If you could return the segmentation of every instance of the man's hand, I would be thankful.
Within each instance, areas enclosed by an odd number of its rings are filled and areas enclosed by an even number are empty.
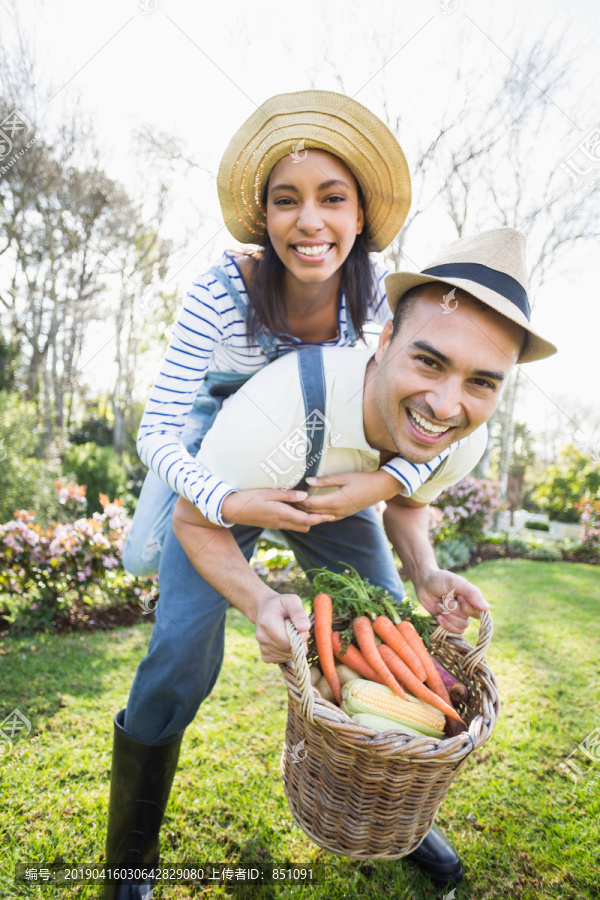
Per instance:
[[[490,609],[490,605],[485,601],[480,590],[460,575],[447,571],[436,569],[431,569],[413,581],[418,600],[429,613],[437,618],[438,622],[450,632],[461,634],[467,627],[469,616],[480,618],[481,611]]]
[[[397,494],[400,488],[399,481],[383,469],[369,473],[350,473],[332,476],[325,476],[308,478],[307,482],[311,487],[324,488],[338,487],[338,490],[320,494],[313,494],[299,504],[299,508],[311,513],[328,514],[337,520],[352,515],[381,501],[389,499]]]
[[[285,620],[290,618],[303,639],[305,652],[310,628],[310,622],[298,596],[293,594],[281,594],[271,591],[259,602],[256,614],[256,628],[255,635],[259,644],[262,658],[265,663],[274,663],[285,662],[291,659],[291,648],[286,629]]]
[[[235,524],[257,526],[264,528],[281,529],[303,532],[308,532],[311,526],[334,520],[335,516],[321,512],[313,513],[296,508],[291,504],[306,500],[308,494],[304,491],[268,489],[253,489],[233,492],[227,495],[222,503],[221,510],[223,520],[229,524]]]

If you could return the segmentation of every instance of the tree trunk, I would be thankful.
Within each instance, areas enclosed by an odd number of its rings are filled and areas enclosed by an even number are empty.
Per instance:
[[[501,496],[506,500],[508,477],[511,463],[514,435],[514,426],[515,408],[519,384],[520,369],[515,367],[504,396],[504,406],[501,424],[500,439],[499,476]]]
[[[510,514],[510,522],[511,528],[514,524],[514,512],[521,507],[525,470],[526,466],[522,465],[513,467],[508,475],[506,494],[509,506]]]
[[[113,406],[114,424],[113,435],[113,448],[120,456],[122,453],[124,448],[125,436],[125,415],[124,410],[120,403],[114,403]]]

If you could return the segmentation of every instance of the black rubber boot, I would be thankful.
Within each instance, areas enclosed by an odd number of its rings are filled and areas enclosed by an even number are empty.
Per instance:
[[[159,833],[177,765],[183,734],[153,742],[138,738],[126,731],[123,726],[125,710],[115,715],[113,753],[106,850],[106,865],[124,869],[151,869],[159,863]],[[103,900],[144,900],[151,891],[154,883],[148,880],[138,883],[105,884]]]
[[[438,826],[434,824],[431,830],[415,851],[409,854],[404,858],[414,863],[437,884],[443,885],[451,883],[458,883],[462,878],[464,873],[459,855],[450,841],[443,833]]]

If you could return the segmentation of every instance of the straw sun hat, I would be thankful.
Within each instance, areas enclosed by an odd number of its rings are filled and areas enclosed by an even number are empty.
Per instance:
[[[528,298],[528,279],[525,257],[525,237],[518,231],[509,227],[503,227],[460,239],[447,246],[432,263],[418,273],[401,272],[388,275],[385,280],[388,302],[393,312],[407,291],[421,284],[436,283],[450,284],[467,292],[502,315],[524,328],[528,334],[528,341],[517,363],[541,360],[557,352],[557,347],[540,336],[530,327],[530,310]],[[454,308],[450,299],[448,312]]]
[[[310,90],[273,96],[254,112],[233,136],[221,160],[217,180],[218,194],[226,226],[234,237],[242,243],[263,244],[266,230],[266,215],[261,199],[270,173],[277,162],[288,153],[300,162],[311,148],[325,150],[340,158],[352,172],[360,185],[364,197],[366,222],[373,249],[381,251],[390,244],[399,231],[407,216],[411,200],[410,178],[407,163],[396,138],[381,120],[357,101],[336,92]]]

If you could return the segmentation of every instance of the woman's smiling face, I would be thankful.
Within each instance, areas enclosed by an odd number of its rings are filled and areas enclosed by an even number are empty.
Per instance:
[[[274,249],[290,274],[302,282],[325,282],[335,274],[349,255],[357,235],[364,228],[364,214],[359,201],[356,180],[346,165],[339,159],[326,151],[308,150],[300,161],[288,154],[277,162],[270,175],[267,190],[267,231]]]

